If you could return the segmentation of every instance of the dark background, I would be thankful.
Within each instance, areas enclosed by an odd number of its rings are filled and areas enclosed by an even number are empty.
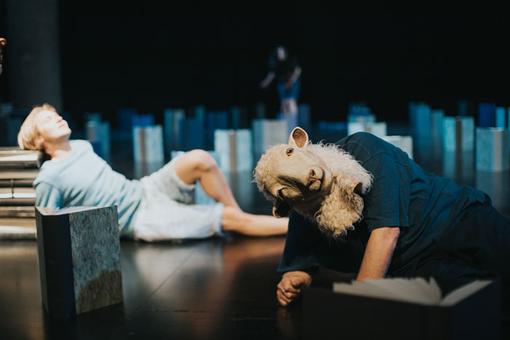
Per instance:
[[[251,116],[256,102],[264,102],[269,108],[269,116],[274,115],[277,105],[275,88],[262,92],[257,86],[266,74],[266,62],[269,51],[278,44],[283,44],[296,54],[303,68],[301,101],[311,104],[313,120],[345,119],[348,103],[362,101],[371,107],[379,120],[406,120],[409,101],[423,100],[451,114],[456,113],[459,99],[475,103],[489,101],[505,106],[509,105],[510,55],[507,47],[509,34],[508,11],[479,4],[475,7],[444,8],[416,8],[358,6],[331,8],[295,4],[282,11],[266,4],[267,8],[231,8],[227,10],[196,4],[187,9],[174,6],[171,1],[161,2],[142,1],[118,3],[76,0],[59,2],[63,96],[64,110],[75,113],[97,111],[113,117],[119,107],[134,107],[143,112],[159,114],[166,107],[189,107],[201,104],[213,110],[226,109],[233,105],[246,107]],[[8,98],[8,91],[2,78],[2,86]]]

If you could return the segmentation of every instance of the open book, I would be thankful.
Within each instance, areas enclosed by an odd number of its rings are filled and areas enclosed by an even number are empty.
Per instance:
[[[16,147],[0,147],[0,169],[19,168],[40,168],[43,157],[43,153],[39,151],[31,150],[22,150]]]
[[[333,288],[333,292],[376,298],[428,305],[451,306],[487,286],[492,281],[484,280],[477,280],[456,289],[443,297],[441,290],[433,278],[428,281],[422,278],[389,278],[387,279],[382,279],[358,281],[354,281],[351,283],[334,283]]]

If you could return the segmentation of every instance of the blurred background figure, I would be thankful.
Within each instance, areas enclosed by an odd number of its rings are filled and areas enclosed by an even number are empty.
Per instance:
[[[298,110],[297,102],[299,97],[301,68],[296,57],[289,54],[287,49],[283,46],[279,46],[270,53],[268,60],[268,72],[266,76],[260,84],[261,88],[266,89],[276,78],[278,95],[280,103],[280,108],[279,117],[287,120],[289,133],[297,124]]]
[[[3,66],[3,47],[5,46],[7,42],[5,38],[0,37],[0,74],[2,74]]]

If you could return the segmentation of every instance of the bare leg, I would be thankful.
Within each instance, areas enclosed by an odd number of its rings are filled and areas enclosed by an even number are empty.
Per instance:
[[[283,117],[287,122],[288,126],[288,132],[290,133],[295,126],[297,126],[298,120],[297,122],[298,108],[295,99],[291,98],[286,98],[288,99],[283,99],[281,105],[282,109]]]
[[[291,115],[297,115],[298,113],[298,108],[296,100],[292,98],[293,99],[289,99],[288,104],[288,114]]]
[[[288,225],[288,218],[276,218],[272,216],[264,215],[256,215],[243,212],[236,201],[225,178],[219,169],[214,160],[208,153],[202,150],[194,150],[187,153],[177,160],[176,165],[176,172],[180,179],[187,184],[193,184],[198,180],[207,194],[214,199],[224,204],[222,223],[223,230],[235,232],[245,235],[252,236],[264,236],[281,235],[287,233]]]
[[[289,105],[289,103],[287,99],[282,99],[281,102],[281,107],[280,105],[282,116],[286,118],[288,115],[290,110]]]
[[[269,236],[286,234],[288,229],[288,218],[278,218],[266,215],[257,215],[246,213],[240,210],[229,207],[225,207],[223,213],[222,225],[224,231],[231,231],[250,236]]]
[[[206,194],[227,207],[232,207],[240,210],[239,206],[233,195],[225,178],[219,169],[215,161],[206,151],[200,150],[193,150],[188,152],[176,161],[176,172],[180,179],[187,184],[193,184],[198,181],[199,181]]]

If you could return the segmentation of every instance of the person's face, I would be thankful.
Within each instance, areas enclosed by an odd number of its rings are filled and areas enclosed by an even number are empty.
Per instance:
[[[65,140],[68,140],[71,133],[71,130],[68,125],[66,121],[56,112],[48,110],[44,110],[39,112],[35,118],[35,123],[39,136],[43,142],[47,142],[52,143]]]
[[[284,48],[282,47],[278,47],[277,50],[277,55],[278,59],[282,61],[286,59],[286,52]]]

